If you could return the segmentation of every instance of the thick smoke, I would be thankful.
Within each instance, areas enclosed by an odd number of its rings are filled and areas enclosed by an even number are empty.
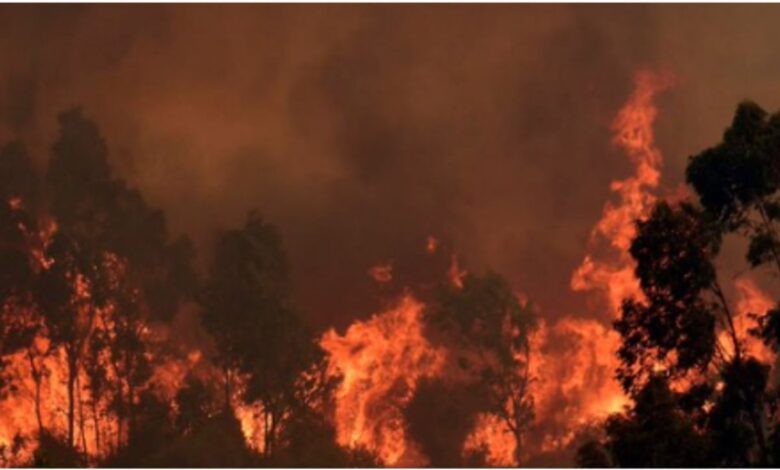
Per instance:
[[[98,122],[107,136],[116,170],[141,188],[151,201],[165,209],[174,230],[189,233],[198,243],[204,258],[216,230],[241,224],[248,209],[257,208],[282,231],[293,268],[298,302],[316,327],[345,326],[354,318],[377,310],[376,284],[365,273],[373,264],[393,262],[394,272],[414,282],[430,260],[423,250],[428,234],[447,241],[470,269],[493,268],[553,316],[586,311],[584,297],[569,293],[569,280],[609,191],[609,181],[629,172],[625,159],[610,144],[609,123],[630,90],[634,71],[645,66],[669,68],[680,80],[675,90],[662,98],[658,136],[667,161],[666,182],[678,182],[687,156],[716,140],[738,100],[750,96],[772,110],[780,104],[774,92],[780,73],[774,32],[780,13],[777,6],[454,6],[5,6],[0,15],[0,49],[4,74],[0,80],[0,138],[24,137],[41,162],[53,140],[56,112],[78,103]]]

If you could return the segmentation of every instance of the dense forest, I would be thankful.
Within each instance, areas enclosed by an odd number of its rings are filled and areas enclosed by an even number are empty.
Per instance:
[[[59,134],[48,155],[33,159],[23,142],[5,143],[0,151],[0,289],[2,302],[0,339],[2,400],[33,413],[20,417],[2,416],[0,462],[6,466],[119,466],[123,467],[300,466],[368,467],[387,465],[380,450],[337,438],[335,394],[340,383],[353,379],[329,368],[328,352],[295,305],[284,244],[276,227],[252,210],[244,225],[218,234],[208,256],[198,255],[189,239],[170,235],[163,212],[149,205],[140,192],[111,171],[108,148],[97,125],[80,109],[72,109],[59,115]],[[770,115],[753,103],[742,103],[721,142],[689,159],[685,178],[693,191],[688,197],[657,200],[649,215],[636,221],[630,252],[642,295],[624,299],[614,327],[621,339],[616,376],[630,402],[624,410],[589,428],[589,438],[576,452],[576,464],[586,467],[772,466],[780,464],[780,397],[773,373],[774,351],[780,344],[780,308],[755,313],[752,328],[738,320],[719,271],[718,257],[726,239],[744,239],[746,265],[775,279],[780,273],[780,114]],[[427,342],[451,354],[430,356],[445,376],[419,376],[397,405],[405,434],[431,466],[481,466],[491,464],[486,446],[464,445],[479,416],[492,416],[511,442],[514,463],[523,463],[534,417],[533,374],[533,334],[540,318],[531,303],[521,300],[500,275],[468,273],[456,269],[418,295],[426,302],[419,312]],[[185,334],[196,335],[197,351],[183,347]],[[196,325],[182,328],[182,312],[187,312]]]

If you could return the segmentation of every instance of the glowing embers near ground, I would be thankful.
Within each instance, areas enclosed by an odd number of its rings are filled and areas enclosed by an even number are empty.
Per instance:
[[[406,294],[392,310],[375,315],[366,321],[353,323],[342,336],[331,330],[322,337],[321,346],[329,355],[329,373],[343,377],[336,394],[335,422],[339,444],[353,447],[363,447],[376,451],[386,465],[404,465],[417,461],[418,457],[410,454],[411,450],[405,434],[401,408],[411,398],[416,383],[422,377],[434,377],[440,370],[444,361],[444,352],[431,346],[424,336],[421,318],[423,304]]]

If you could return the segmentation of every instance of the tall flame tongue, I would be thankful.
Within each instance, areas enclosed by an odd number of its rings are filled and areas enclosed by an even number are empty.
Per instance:
[[[611,182],[611,190],[619,195],[618,203],[606,202],[602,217],[591,232],[591,244],[596,246],[606,244],[612,255],[609,259],[598,259],[588,254],[572,276],[571,286],[574,291],[597,291],[604,295],[608,303],[609,319],[617,318],[622,301],[627,298],[641,298],[642,294],[633,272],[634,264],[628,251],[635,234],[635,221],[648,216],[656,199],[654,192],[659,186],[662,156],[654,141],[653,125],[658,113],[654,101],[656,94],[670,86],[672,82],[668,76],[661,76],[648,72],[640,72],[635,78],[635,89],[629,100],[619,112],[612,126],[614,133],[613,142],[627,154],[634,166],[634,174],[625,179]]]
[[[534,391],[538,418],[536,425],[540,428],[538,448],[545,452],[568,446],[580,426],[620,409],[628,402],[614,376],[617,362],[615,353],[619,345],[619,337],[607,323],[618,316],[623,298],[643,298],[638,282],[633,273],[634,264],[628,251],[635,232],[634,221],[648,215],[656,198],[654,192],[659,186],[662,155],[655,145],[653,127],[658,112],[654,102],[656,94],[672,85],[669,77],[641,71],[635,78],[635,89],[627,102],[620,110],[612,125],[614,144],[624,151],[634,166],[634,173],[625,179],[612,182],[611,189],[618,197],[616,202],[606,202],[601,218],[592,230],[590,245],[607,256],[587,254],[572,276],[571,289],[581,292],[595,292],[605,305],[605,311],[599,315],[602,320],[566,318],[552,324],[542,324],[534,340],[538,352],[535,373],[538,379]]]

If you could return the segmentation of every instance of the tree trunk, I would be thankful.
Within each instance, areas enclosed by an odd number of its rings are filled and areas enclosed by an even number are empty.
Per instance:
[[[275,447],[275,441],[278,424],[279,419],[277,413],[271,412],[271,421],[269,435],[269,448],[271,453]]]
[[[117,408],[116,412],[117,416],[117,428],[116,445],[116,449],[120,448],[122,444],[123,427],[125,418],[124,403],[124,399],[121,380],[117,380],[117,388],[116,392]]]
[[[516,466],[521,466],[523,454],[523,443],[522,438],[526,423],[523,422],[522,409],[522,400],[513,396],[512,401],[513,408],[512,419],[513,422],[510,427],[515,441],[515,447],[514,451],[515,463]]]
[[[264,408],[263,412],[264,414],[264,454],[267,458],[271,453],[270,418],[270,413]]]
[[[70,447],[74,447],[74,432],[75,402],[75,383],[77,370],[76,353],[71,347],[67,352],[68,358],[68,381],[67,386],[68,408],[67,418],[68,422],[68,427],[67,442]]]
[[[230,370],[226,365],[224,372],[224,377],[225,409],[226,413],[230,411],[231,407],[231,383]]]
[[[761,418],[756,412],[755,409],[751,409],[750,416],[757,439],[759,448],[761,455],[759,465],[765,467],[769,466],[769,461],[768,457],[769,453],[767,446],[766,439]]]
[[[128,415],[128,420],[127,431],[129,436],[134,434],[135,429],[135,419],[134,400],[135,388],[132,384],[130,380],[128,380],[128,395],[127,399]]]
[[[97,397],[92,397],[91,404],[94,429],[95,437],[95,448],[96,455],[100,456],[101,452],[101,441],[99,419],[97,407]]]
[[[32,377],[33,377],[35,386],[34,399],[35,410],[39,433],[39,437],[43,435],[44,431],[41,409],[41,390],[42,374],[35,364],[34,358],[31,350],[27,349],[28,359],[30,364]]]
[[[514,452],[515,461],[515,465],[519,467],[521,464],[523,455],[522,454],[522,437],[520,432],[516,431],[514,434],[515,442],[516,444]]]
[[[85,455],[88,453],[88,449],[85,428],[84,416],[83,407],[83,403],[81,397],[81,387],[79,378],[77,373],[76,382],[76,397],[78,404],[79,424],[79,428],[82,446],[83,451]]]

